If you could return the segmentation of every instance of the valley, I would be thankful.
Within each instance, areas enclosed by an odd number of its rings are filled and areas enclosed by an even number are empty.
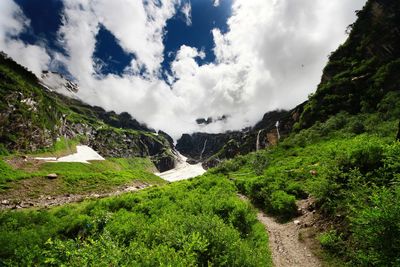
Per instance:
[[[357,12],[357,21],[350,26],[348,40],[331,54],[317,89],[308,99],[289,110],[275,110],[265,113],[255,125],[240,130],[217,133],[197,132],[183,134],[177,141],[162,130],[157,131],[138,121],[126,112],[118,113],[85,103],[76,96],[80,86],[55,73],[46,72],[39,78],[3,53],[0,57],[0,266],[287,266],[291,267],[336,266],[398,266],[400,262],[400,103],[400,2],[390,0],[369,0],[363,9]],[[198,119],[197,123],[214,123],[211,119]]]

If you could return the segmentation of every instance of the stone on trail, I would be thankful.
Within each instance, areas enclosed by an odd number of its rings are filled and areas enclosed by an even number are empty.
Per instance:
[[[53,173],[49,174],[46,176],[48,179],[55,179],[59,176],[57,174]]]

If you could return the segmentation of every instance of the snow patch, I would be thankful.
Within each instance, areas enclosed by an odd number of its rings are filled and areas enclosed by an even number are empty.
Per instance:
[[[77,95],[75,94],[79,91],[78,85],[70,81],[65,78],[60,74],[55,72],[44,71],[42,75],[40,80],[40,84],[50,91],[54,91],[65,96],[76,99],[79,99]]]
[[[186,162],[187,158],[182,155],[178,152],[176,151],[177,160],[177,164],[175,168],[171,170],[161,173],[154,173],[161,178],[170,182],[172,182],[189,179],[195,177],[199,176],[205,173],[207,171],[202,167],[201,163],[196,164],[192,165]]]
[[[53,157],[43,158],[38,157],[34,159],[41,160],[48,162],[77,162],[90,164],[89,160],[90,161],[95,160],[106,160],[94,150],[91,148],[85,145],[80,145],[75,148],[77,148],[77,152],[73,154],[63,157],[57,158]]]

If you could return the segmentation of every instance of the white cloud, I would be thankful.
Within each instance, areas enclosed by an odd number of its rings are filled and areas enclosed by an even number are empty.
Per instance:
[[[181,10],[181,11],[184,15],[185,17],[185,21],[187,26],[191,26],[192,25],[191,12],[191,6],[190,2],[185,3],[182,7]]]
[[[57,55],[81,85],[80,97],[89,103],[99,105],[118,112],[127,111],[139,120],[157,129],[162,129],[177,138],[183,133],[197,131],[219,132],[230,129],[237,129],[254,124],[268,111],[278,108],[290,108],[304,101],[309,93],[315,91],[329,53],[345,40],[345,27],[355,20],[354,10],[360,9],[366,0],[340,0],[327,2],[323,0],[310,1],[306,0],[233,0],[232,15],[228,22],[229,29],[227,33],[221,33],[217,28],[212,31],[215,44],[214,51],[217,59],[214,63],[199,65],[197,60],[206,58],[203,50],[183,45],[176,54],[171,66],[170,86],[160,78],[161,66],[164,51],[163,40],[166,22],[178,12],[183,12],[188,20],[191,10],[179,0],[151,0],[146,1],[128,0],[64,0],[64,24],[59,31],[60,39],[68,52],[68,58]],[[136,58],[123,76],[109,75],[100,78],[96,73],[96,64],[93,58],[98,30],[101,23],[116,37],[124,51],[136,54]],[[0,30],[19,32],[25,26],[18,20],[13,20],[12,13],[0,9],[1,14],[10,19],[1,19]],[[227,114],[230,119],[202,127],[196,124],[195,119],[203,117],[219,117]],[[138,74],[141,68],[148,70],[144,78]],[[219,5],[219,0],[214,0],[214,5]]]
[[[40,75],[42,69],[47,69],[50,59],[45,49],[37,45],[28,45],[16,39],[18,35],[26,30],[29,26],[30,22],[24,15],[21,9],[11,0],[0,0],[0,49],[6,53],[19,63],[23,65],[36,74]]]
[[[287,0],[283,1],[267,0],[235,0],[232,7],[233,15],[228,21],[229,31],[224,35],[217,29],[213,30],[217,62],[199,66],[195,58],[204,58],[204,52],[192,47],[182,46],[171,65],[173,76],[170,80],[171,88],[158,76],[163,50],[162,38],[166,21],[177,12],[177,6],[183,11],[179,1],[164,1],[161,6],[149,0],[147,6],[137,1],[119,0],[117,4],[104,0],[64,0],[68,3],[75,2],[81,4],[77,7],[66,5],[67,22],[64,27],[66,43],[71,55],[68,65],[82,85],[81,97],[92,104],[102,105],[109,109],[129,112],[136,118],[158,129],[163,129],[177,138],[181,133],[201,130],[215,132],[231,129],[238,129],[256,123],[266,111],[278,108],[290,108],[304,100],[310,92],[315,90],[328,54],[344,41],[344,29],[355,19],[354,10],[361,7],[365,0],[351,1],[341,0],[330,3],[320,0],[311,3],[306,0]],[[115,35],[124,50],[136,54],[138,59],[131,68],[145,67],[150,73],[144,78],[127,74],[122,77],[109,75],[100,79],[94,75],[92,55],[94,49],[98,23],[101,23]],[[194,120],[201,117],[219,117],[223,115],[231,116],[226,122],[219,122],[201,129]]]
[[[216,8],[217,7],[220,5],[220,0],[213,0],[213,4]]]

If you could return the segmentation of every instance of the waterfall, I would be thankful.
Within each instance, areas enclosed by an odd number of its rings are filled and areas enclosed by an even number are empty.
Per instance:
[[[280,136],[279,127],[280,123],[281,122],[277,121],[275,127],[276,125],[277,132],[278,140],[280,140]]]
[[[262,129],[258,131],[256,142],[256,150],[257,152],[260,148],[260,142],[259,141],[260,133],[264,130]]]
[[[200,160],[202,160],[203,154],[205,150],[207,143],[207,138],[204,143],[203,148],[200,154]]]

